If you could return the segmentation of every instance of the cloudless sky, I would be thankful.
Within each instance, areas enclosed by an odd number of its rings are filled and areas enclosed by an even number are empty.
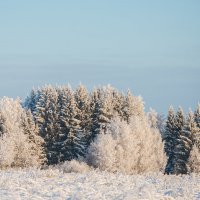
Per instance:
[[[70,83],[74,88],[81,82],[91,89],[95,85],[101,85],[110,84],[122,91],[130,88],[135,95],[141,95],[146,103],[146,109],[151,106],[159,112],[166,113],[168,107],[171,103],[176,108],[181,104],[187,112],[189,106],[194,110],[200,98],[200,0],[194,0],[101,0],[97,1],[91,0],[76,0],[72,1],[66,0],[36,0],[32,1],[20,0],[1,0],[0,6],[0,96],[20,97],[24,98],[30,91],[32,87],[42,86],[46,83],[54,84],[65,84]]]

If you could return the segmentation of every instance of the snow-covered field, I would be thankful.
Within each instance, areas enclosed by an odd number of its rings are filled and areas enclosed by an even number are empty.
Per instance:
[[[88,200],[114,199],[118,200],[127,199],[125,200],[142,199],[200,199],[200,176],[195,175],[187,176],[169,176],[160,174],[158,175],[154,174],[150,175],[133,175],[113,174],[105,172],[95,171],[94,170],[83,173],[63,173],[55,169],[42,170],[31,169],[27,170],[14,170],[0,171],[0,200],[31,199],[37,199],[68,200],[72,199],[77,200],[87,199]]]

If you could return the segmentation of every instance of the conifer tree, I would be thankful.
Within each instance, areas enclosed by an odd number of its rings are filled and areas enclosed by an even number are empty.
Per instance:
[[[47,153],[48,164],[56,164],[58,161],[58,150],[55,148],[54,143],[56,142],[60,128],[59,126],[58,109],[58,96],[57,92],[55,88],[49,85],[44,87],[40,90],[39,89],[38,100],[36,106],[35,117],[40,131],[40,135],[44,138],[46,151]]]
[[[71,88],[68,86],[64,86],[57,88],[58,98],[58,107],[59,129],[57,133],[57,139],[54,143],[54,148],[56,148],[58,153],[57,158],[58,156],[58,162],[66,160],[66,158],[64,158],[64,154],[66,150],[65,145],[66,140],[67,140],[69,129],[69,122],[70,118],[69,113],[69,100],[71,97]]]
[[[0,137],[6,132],[5,121],[5,119],[2,113],[1,112],[0,110]]]
[[[199,103],[194,113],[194,119],[196,123],[196,125],[198,129],[198,130],[195,134],[194,140],[195,140],[196,145],[200,150],[200,105]]]
[[[92,110],[92,132],[90,140],[91,141],[99,134],[106,131],[106,126],[110,121],[113,116],[113,109],[112,98],[109,87],[106,87],[102,88],[93,90],[91,106]]]
[[[36,106],[38,99],[38,90],[37,90],[33,88],[31,91],[30,95],[26,98],[23,104],[23,105],[26,109],[31,111],[32,115],[36,110]]]
[[[175,143],[174,156],[174,160],[175,166],[174,164],[174,169],[173,173],[176,174],[186,174],[187,172],[187,166],[186,166],[188,158],[188,153],[186,149],[187,144],[187,140],[189,140],[190,134],[191,133],[187,133],[184,131],[185,121],[183,109],[180,106],[175,117],[175,127],[174,131],[175,137]],[[189,149],[188,151],[190,151]]]
[[[81,83],[76,90],[74,95],[76,103],[77,109],[77,119],[79,119],[81,123],[80,124],[81,130],[85,133],[90,134],[91,128],[91,122],[92,124],[91,117],[91,112],[90,107],[91,103],[91,99],[87,90]]]
[[[65,149],[64,154],[65,160],[71,160],[74,158],[78,157],[79,153],[77,152],[78,148],[77,146],[79,134],[81,134],[81,129],[80,125],[81,121],[78,118],[78,108],[77,108],[74,96],[72,89],[71,92],[70,97],[68,103],[68,107],[66,107],[66,111],[68,114],[69,120],[67,130],[68,128],[67,138],[64,144]]]
[[[174,167],[174,160],[175,154],[174,156],[175,144],[175,125],[175,121],[174,110],[172,106],[171,105],[168,111],[168,115],[166,123],[164,138],[164,147],[166,154],[168,158],[165,170],[165,174],[166,173],[168,174],[173,173]]]
[[[83,104],[84,102],[84,94],[80,94],[83,95],[81,98],[80,96],[76,96],[72,90],[70,86],[66,86],[59,89],[58,101],[59,107],[59,119],[60,129],[57,142],[55,142],[54,146],[56,146],[59,151],[59,161],[71,160],[80,156],[83,156],[86,149],[85,144],[85,137],[84,132],[82,128],[86,123],[84,125],[84,121],[85,115],[84,117],[84,111],[82,116],[81,110],[79,110],[78,103]],[[80,108],[83,110],[86,108],[84,106]],[[83,86],[82,89],[83,91]]]
[[[100,127],[98,121],[99,112],[100,106],[100,93],[99,89],[97,89],[95,88],[92,93],[91,102],[90,109],[91,107],[91,114],[92,124],[90,137],[88,141],[88,146],[90,143],[96,136],[99,132]]]

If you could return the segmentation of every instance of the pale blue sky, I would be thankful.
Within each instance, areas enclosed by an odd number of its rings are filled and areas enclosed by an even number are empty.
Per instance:
[[[200,99],[200,1],[196,0],[123,0],[79,1],[57,0],[36,0],[32,1],[14,0],[1,0],[0,6],[0,96],[9,96],[14,97],[19,96],[23,98],[27,95],[33,86],[37,87],[46,83],[55,84],[71,83],[73,87],[81,82],[89,88],[98,85],[110,84],[122,90],[129,88],[137,95],[142,95],[147,107],[151,106],[164,114],[171,103],[176,107],[181,104],[186,110],[190,107],[194,108]]]

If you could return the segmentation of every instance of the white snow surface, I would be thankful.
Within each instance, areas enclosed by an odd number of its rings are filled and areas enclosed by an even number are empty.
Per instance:
[[[118,173],[117,174],[105,172],[101,172],[98,170],[92,170],[82,173],[64,173],[56,169],[49,169],[45,170],[31,169],[16,170],[10,169],[12,170],[0,170],[0,200],[30,199],[39,200],[45,199],[60,200],[80,200],[84,199],[91,200],[111,199],[120,200],[149,199],[188,199],[186,200],[195,199],[200,199],[200,175],[191,174],[193,175],[178,176],[158,174],[144,175],[126,175]]]

